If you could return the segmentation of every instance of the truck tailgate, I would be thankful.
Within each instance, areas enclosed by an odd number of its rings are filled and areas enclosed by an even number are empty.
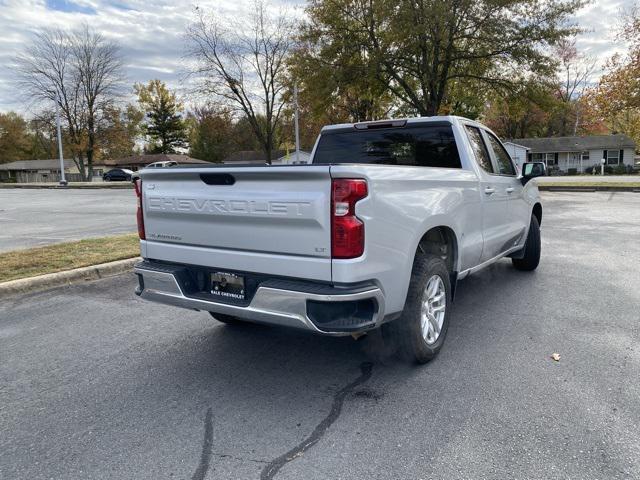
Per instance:
[[[250,271],[260,272],[268,261],[271,266],[264,272],[273,273],[275,269],[284,272],[303,268],[297,276],[305,272],[303,265],[311,263],[316,267],[309,277],[329,281],[331,277],[330,174],[328,166],[270,166],[253,167],[221,167],[173,168],[143,171],[141,175],[143,186],[143,203],[147,256],[167,261],[184,262],[186,258],[199,259],[197,264],[237,270],[248,266]],[[283,261],[289,263],[285,268],[273,268]]]

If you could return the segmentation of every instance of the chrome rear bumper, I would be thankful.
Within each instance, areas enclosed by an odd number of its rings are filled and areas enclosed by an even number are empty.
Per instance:
[[[134,267],[134,272],[141,278],[136,292],[141,298],[160,303],[186,308],[234,316],[248,321],[304,329],[326,335],[340,336],[371,329],[382,323],[384,316],[384,295],[378,286],[373,285],[353,291],[335,289],[330,293],[318,293],[263,286],[258,287],[248,307],[218,302],[211,299],[195,298],[186,294],[175,274],[167,270],[160,270],[146,267],[144,262]],[[349,331],[342,329],[338,331],[326,330],[314,324],[307,311],[308,301],[333,303],[334,302],[354,302],[372,299],[375,304],[370,320],[363,328],[357,327]]]

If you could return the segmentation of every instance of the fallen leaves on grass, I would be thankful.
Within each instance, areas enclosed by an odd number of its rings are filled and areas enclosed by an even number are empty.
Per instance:
[[[12,280],[67,270],[139,256],[139,240],[136,234],[91,239],[7,252],[0,254],[0,283]]]

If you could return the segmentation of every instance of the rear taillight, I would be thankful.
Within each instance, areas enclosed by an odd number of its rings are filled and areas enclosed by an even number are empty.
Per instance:
[[[332,257],[340,259],[356,258],[364,254],[364,241],[365,237],[364,224],[355,214],[355,206],[358,201],[366,197],[368,193],[366,180],[361,179],[332,179],[332,200],[331,209],[332,231]]]
[[[134,186],[135,192],[137,199],[137,213],[136,213],[139,238],[144,241],[146,237],[145,233],[143,213],[142,202],[142,180],[138,177],[134,182]]]

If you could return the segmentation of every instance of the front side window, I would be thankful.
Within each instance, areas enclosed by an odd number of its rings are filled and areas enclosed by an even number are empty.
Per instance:
[[[423,124],[398,128],[387,128],[363,130],[342,130],[334,132],[326,132],[321,135],[313,160],[313,164],[377,164],[453,168],[461,168],[459,155],[451,125],[427,125]]]
[[[495,136],[488,132],[489,143],[497,160],[497,165],[499,170],[497,173],[504,175],[516,175],[515,169],[511,160],[510,156],[506,150],[503,146]]]
[[[476,159],[482,169],[489,173],[495,173],[493,167],[489,153],[479,128],[471,126],[466,126],[466,131]]]

